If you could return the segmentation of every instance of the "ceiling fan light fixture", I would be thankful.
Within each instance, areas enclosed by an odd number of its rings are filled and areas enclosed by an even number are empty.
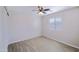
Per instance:
[[[50,10],[49,8],[45,8],[42,6],[38,6],[36,10],[34,10],[38,12],[35,14],[42,16],[40,15],[45,15],[47,11],[51,11]]]
[[[45,14],[42,12],[37,13],[40,15],[41,15]]]

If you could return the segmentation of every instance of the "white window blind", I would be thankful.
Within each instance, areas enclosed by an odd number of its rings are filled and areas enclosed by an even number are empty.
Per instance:
[[[62,21],[61,17],[52,17],[54,18],[50,18],[50,29],[53,30],[61,30],[62,26]]]

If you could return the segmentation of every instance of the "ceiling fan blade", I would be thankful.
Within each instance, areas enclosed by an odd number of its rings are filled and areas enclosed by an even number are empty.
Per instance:
[[[49,11],[51,9],[44,9],[44,11]]]
[[[47,13],[43,11],[44,15],[45,14]]]
[[[39,9],[41,6],[38,6]]]

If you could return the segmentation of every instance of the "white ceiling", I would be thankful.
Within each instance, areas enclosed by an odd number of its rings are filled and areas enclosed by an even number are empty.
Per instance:
[[[10,15],[30,15],[31,14],[36,15],[37,12],[32,10],[37,10],[37,6],[7,6],[7,9]],[[67,9],[72,8],[72,6],[44,6],[44,8],[49,8],[50,10],[51,11],[45,12],[48,14],[44,14],[46,15],[57,12],[59,12],[59,11]]]
[[[46,8],[50,8],[51,11],[49,11],[48,10],[47,15],[53,13],[58,12],[64,10],[71,8],[73,7],[71,6],[49,6]]]

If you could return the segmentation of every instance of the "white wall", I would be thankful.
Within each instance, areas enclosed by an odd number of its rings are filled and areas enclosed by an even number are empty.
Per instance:
[[[31,9],[26,10],[28,9],[24,10],[26,11],[27,10],[27,12],[25,12],[23,11],[24,9],[22,11],[23,13],[11,11],[9,11],[10,16],[7,16],[6,13],[5,9],[2,7],[0,7],[0,51],[7,51],[8,44],[20,41],[30,39],[34,37],[40,36],[41,34],[41,18],[39,16],[35,15],[34,15],[30,12],[28,11]],[[19,11],[18,9],[17,11]]]
[[[2,7],[0,7],[0,51],[3,51],[2,46],[3,48],[2,37],[2,16],[1,18],[2,14],[1,16],[2,12],[2,8],[1,10]]]
[[[9,40],[9,44],[12,43],[24,40],[30,39],[34,37],[40,36],[41,34],[41,21],[40,17],[36,16],[33,16],[31,13],[30,15],[28,14],[24,15],[18,15],[10,16],[8,22],[9,29],[9,33],[10,39]]]
[[[74,7],[74,8],[67,10],[62,11],[60,12],[54,13],[50,15],[42,17],[43,23],[43,35],[52,39],[54,39],[61,42],[68,44],[75,47],[79,48],[79,7]],[[49,22],[50,18],[54,17],[53,16],[61,17],[62,19],[63,24],[62,25],[62,30],[57,31],[48,29],[51,28],[49,26]]]
[[[8,37],[8,32],[7,19],[8,21],[6,13],[3,7],[0,6],[0,51],[2,52],[3,50],[3,52],[7,51],[8,41],[9,40]]]

